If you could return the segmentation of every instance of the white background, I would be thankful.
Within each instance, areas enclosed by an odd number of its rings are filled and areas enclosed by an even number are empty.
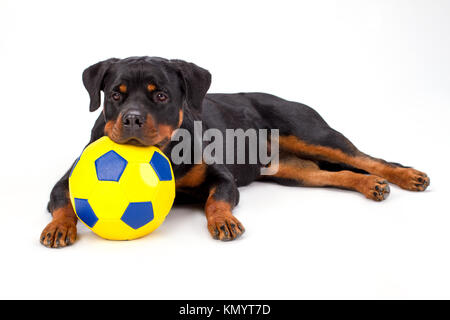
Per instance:
[[[0,102],[1,108],[0,225],[0,298],[256,298],[377,298],[450,298],[450,218],[448,184],[450,97],[450,1],[181,1],[0,1]],[[331,189],[296,188],[257,183],[241,189],[241,202],[234,212],[248,230],[241,240],[225,243],[210,239],[202,209],[176,207],[161,227],[148,237],[131,242],[113,242],[100,239],[79,224],[79,240],[71,247],[58,250],[45,248],[38,243],[41,231],[50,220],[46,207],[50,190],[88,141],[91,127],[98,114],[88,113],[88,95],[81,82],[81,72],[92,63],[111,57],[123,58],[131,55],[147,55],[188,60],[210,70],[214,78],[210,92],[263,91],[308,104],[320,112],[329,124],[346,135],[364,152],[426,171],[431,178],[431,187],[424,193],[407,192],[392,185],[390,198],[382,203],[373,202],[354,192]]]

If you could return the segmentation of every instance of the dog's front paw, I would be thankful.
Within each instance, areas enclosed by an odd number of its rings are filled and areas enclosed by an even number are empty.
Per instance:
[[[40,241],[43,245],[49,248],[59,248],[68,246],[74,243],[76,239],[77,230],[75,222],[71,219],[61,219],[59,220],[54,220],[47,225],[44,229],[41,234]]]
[[[224,241],[228,241],[233,240],[241,236],[245,231],[243,225],[229,212],[224,213],[219,213],[212,216],[208,217],[208,229],[212,237],[216,239]]]

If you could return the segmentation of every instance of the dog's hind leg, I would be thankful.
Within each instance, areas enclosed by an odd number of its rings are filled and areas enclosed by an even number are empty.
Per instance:
[[[390,191],[387,181],[379,176],[362,174],[344,170],[344,171],[333,172],[321,170],[315,162],[307,160],[300,159],[294,156],[286,156],[281,158],[279,163],[278,172],[271,176],[264,176],[264,180],[271,180],[286,185],[294,185],[312,187],[333,187],[357,191],[361,193],[370,199],[377,201],[385,200],[388,196]]]
[[[253,108],[258,111],[259,118],[264,120],[264,126],[279,129],[279,143],[280,151],[296,154],[300,159],[309,159],[337,164],[337,169],[342,168],[352,170],[358,169],[384,178],[404,189],[415,191],[424,191],[428,186],[430,181],[426,174],[417,170],[394,163],[375,158],[361,152],[343,135],[329,126],[317,111],[303,104],[282,99],[272,95],[257,93],[239,95],[246,98]]]
[[[280,150],[295,154],[301,158],[313,159],[332,163],[341,164],[363,170],[374,175],[382,177],[406,190],[415,191],[423,191],[428,187],[430,180],[426,174],[420,171],[394,163],[372,157],[360,151],[348,140],[341,134],[330,128],[322,128],[322,133],[316,141],[306,141],[294,135],[284,136],[280,136],[279,141]]]

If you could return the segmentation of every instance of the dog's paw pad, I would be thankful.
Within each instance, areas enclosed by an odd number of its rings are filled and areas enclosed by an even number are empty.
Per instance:
[[[388,182],[384,179],[379,177],[373,176],[369,176],[369,181],[365,187],[365,191],[364,194],[365,194],[367,198],[377,201],[382,201],[388,198],[388,197],[390,193],[390,188]]]

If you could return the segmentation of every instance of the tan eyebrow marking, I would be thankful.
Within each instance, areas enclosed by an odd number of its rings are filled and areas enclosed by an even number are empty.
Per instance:
[[[148,92],[149,90],[150,92],[155,90],[156,88],[157,87],[153,84],[148,84],[147,88]]]
[[[127,86],[125,84],[121,84],[119,87],[120,92],[122,93],[126,93],[127,91]]]

